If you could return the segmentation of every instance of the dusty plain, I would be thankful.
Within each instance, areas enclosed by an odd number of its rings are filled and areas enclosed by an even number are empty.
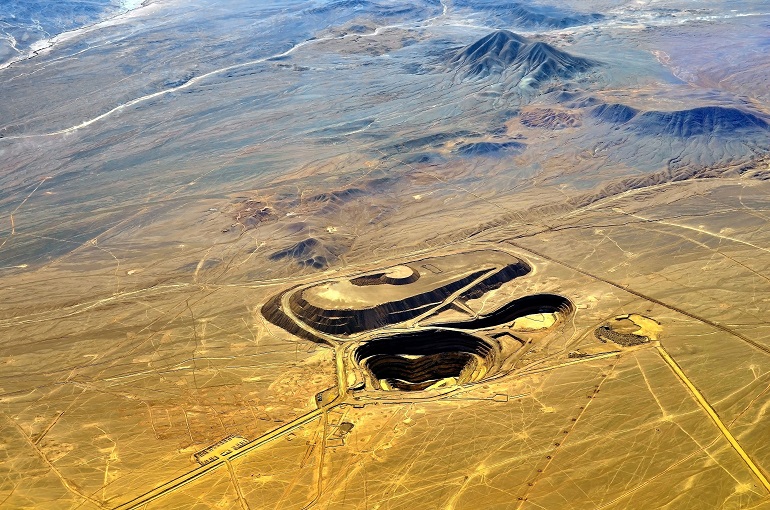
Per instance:
[[[571,0],[549,4],[474,0],[247,1],[162,0],[64,39],[34,57],[0,71],[0,509],[169,509],[542,509],[753,509],[770,508],[770,321],[770,89],[770,11],[766,2]]]

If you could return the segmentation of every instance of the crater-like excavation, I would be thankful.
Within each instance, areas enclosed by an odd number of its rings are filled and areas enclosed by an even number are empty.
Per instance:
[[[568,318],[574,313],[575,307],[569,299],[555,294],[535,294],[516,299],[487,314],[479,315],[473,319],[448,323],[438,324],[434,326],[468,330],[472,330],[492,328],[510,323],[522,329],[541,329],[540,324],[544,327],[549,327]]]
[[[443,386],[451,386],[479,381],[495,373],[499,367],[500,359],[500,346],[492,341],[488,341],[468,333],[437,329],[426,329],[415,332],[404,333],[374,339],[358,347],[354,355],[355,362],[362,368],[372,388],[388,390],[416,391]]]

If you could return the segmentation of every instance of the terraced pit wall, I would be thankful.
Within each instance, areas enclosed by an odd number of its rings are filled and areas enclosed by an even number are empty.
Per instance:
[[[477,271],[465,277],[438,288],[400,300],[386,302],[369,308],[359,309],[326,309],[311,304],[298,292],[291,295],[289,301],[293,313],[311,327],[325,333],[335,335],[347,335],[380,328],[405,321],[418,316],[443,302],[446,298],[485,274],[486,271]]]

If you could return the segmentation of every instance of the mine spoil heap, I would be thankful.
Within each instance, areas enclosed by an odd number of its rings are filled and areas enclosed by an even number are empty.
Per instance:
[[[289,304],[293,313],[313,329],[330,335],[348,335],[377,329],[412,319],[439,305],[451,295],[485,275],[489,269],[481,269],[466,276],[432,289],[403,298],[361,308],[350,306],[332,308],[315,305],[306,299],[303,291],[293,293],[289,298]],[[527,274],[531,271],[531,267],[518,259],[515,263],[509,264],[485,278],[462,296],[467,299],[478,297],[516,278]],[[420,274],[413,270],[409,275],[406,271],[407,265],[398,271],[380,273],[353,279],[349,282],[358,287],[383,285],[402,286],[417,282]]]
[[[604,325],[596,329],[594,333],[597,339],[605,343],[609,341],[622,346],[627,347],[635,346],[645,343],[649,343],[650,339],[648,337],[634,334],[627,334],[616,332],[610,326]]]
[[[289,300],[293,312],[307,324],[317,330],[328,334],[345,335],[376,329],[408,320],[419,315],[431,307],[437,306],[450,295],[483,275],[485,271],[478,271],[444,286],[400,300],[387,302],[367,308],[359,309],[326,309],[309,303],[299,292],[292,294]]]

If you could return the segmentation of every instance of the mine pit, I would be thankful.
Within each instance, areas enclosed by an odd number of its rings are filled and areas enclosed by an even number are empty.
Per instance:
[[[356,362],[368,377],[372,389],[412,391],[465,384],[479,381],[494,373],[499,366],[500,350],[499,345],[467,333],[436,329],[430,329],[378,338],[357,347],[354,357]]]
[[[569,299],[555,294],[535,294],[516,299],[487,314],[480,315],[472,319],[449,323],[437,324],[436,327],[449,327],[457,329],[469,330],[484,329],[498,327],[509,323],[520,329],[529,330],[549,328],[558,322],[563,321],[574,313],[575,307]]]

